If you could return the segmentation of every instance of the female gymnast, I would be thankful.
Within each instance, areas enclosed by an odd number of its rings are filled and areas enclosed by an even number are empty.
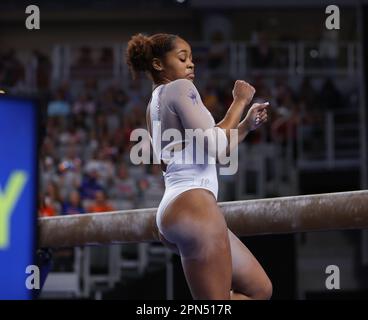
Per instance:
[[[217,203],[218,183],[215,162],[196,163],[193,149],[187,147],[191,142],[186,134],[186,129],[199,129],[208,132],[205,153],[210,157],[216,157],[216,162],[221,151],[217,150],[222,144],[229,153],[230,147],[230,129],[237,129],[238,143],[244,140],[249,131],[254,130],[267,121],[267,103],[251,105],[245,118],[241,121],[242,114],[253,98],[255,90],[249,83],[237,80],[234,85],[233,94],[233,101],[222,121],[216,124],[211,114],[204,105],[194,84],[194,67],[190,45],[183,39],[176,35],[159,33],[151,36],[136,34],[129,41],[126,53],[127,62],[134,78],[141,72],[145,72],[152,82],[152,95],[147,107],[146,119],[154,154],[160,162],[165,182],[165,192],[157,211],[156,221],[162,243],[180,255],[185,277],[194,299],[238,300],[259,299],[270,299],[272,292],[271,281],[257,260],[243,243],[228,229],[222,212]],[[178,129],[182,134],[181,138],[176,136],[173,141],[167,141],[162,136],[166,129]],[[159,133],[155,134],[152,129],[153,121],[159,121]],[[193,164],[186,162],[192,156]]]

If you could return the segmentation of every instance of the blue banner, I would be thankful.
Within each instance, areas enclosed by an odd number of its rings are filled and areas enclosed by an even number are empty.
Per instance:
[[[0,97],[0,299],[30,299],[34,295],[32,287],[37,287],[37,269],[34,265],[36,223],[37,215],[36,209],[37,201],[37,119],[36,104],[32,101],[14,98]]]

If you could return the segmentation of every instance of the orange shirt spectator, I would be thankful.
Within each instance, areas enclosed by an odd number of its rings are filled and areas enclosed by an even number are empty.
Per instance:
[[[95,202],[88,208],[88,212],[91,213],[97,213],[110,211],[114,211],[114,209],[108,202],[106,198],[106,194],[102,191],[97,191],[95,194]]]
[[[39,211],[39,216],[42,217],[46,217],[55,216],[56,214],[56,210],[51,206],[43,206],[45,207],[41,207]]]
[[[52,201],[50,197],[46,196],[45,195],[42,199],[41,205],[39,209],[39,216],[41,217],[45,217],[56,216],[58,213],[56,207],[56,206]]]

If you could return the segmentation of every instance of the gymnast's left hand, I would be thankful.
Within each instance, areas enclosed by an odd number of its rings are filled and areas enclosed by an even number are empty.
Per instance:
[[[263,103],[254,103],[248,111],[246,116],[243,121],[245,126],[247,127],[248,131],[252,131],[256,129],[262,125],[263,123],[267,122],[268,117],[267,112],[267,107],[268,109],[270,103],[267,102]]]

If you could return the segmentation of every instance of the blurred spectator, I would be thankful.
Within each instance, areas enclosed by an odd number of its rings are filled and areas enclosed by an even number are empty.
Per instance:
[[[57,171],[55,167],[54,159],[47,155],[41,163],[41,183],[40,181],[41,192],[45,192],[45,189],[47,185],[51,183],[55,183],[58,184],[59,180],[57,175]]]
[[[125,136],[124,132],[125,130],[123,125],[120,125],[114,132],[112,135],[112,143],[115,147],[116,145],[120,151],[124,150],[124,140]]]
[[[119,108],[119,110],[123,110],[125,107],[128,101],[128,97],[125,91],[121,88],[116,87],[115,90],[115,96],[114,94],[115,103]]]
[[[107,117],[107,112],[105,113],[99,112],[97,113],[96,113],[94,117],[94,121],[95,129],[97,134],[97,138],[99,139],[107,134],[108,134]]]
[[[41,198],[40,202],[41,202],[39,214],[41,216],[53,216],[59,214],[59,213],[61,209],[60,203],[60,199],[58,185],[54,182],[49,182],[46,186],[45,191],[42,195],[41,193]]]
[[[129,114],[123,118],[123,126],[122,133],[124,141],[124,145],[123,148],[124,152],[129,152],[130,148],[135,144],[134,142],[130,141],[130,136],[132,132],[134,129],[134,114]]]
[[[113,108],[109,113],[107,116],[107,124],[108,132],[111,136],[120,126],[120,120],[118,110],[117,108]]]
[[[71,119],[67,125],[67,129],[59,134],[59,139],[60,145],[67,146],[67,152],[69,153],[69,157],[71,153],[75,154],[71,157],[76,157],[75,153],[79,146],[84,142],[86,138],[86,134],[82,127],[78,127],[75,123],[75,119]]]
[[[51,200],[55,206],[60,212],[60,201],[61,199],[58,186],[56,182],[52,181],[53,182],[49,182],[46,186],[45,193],[45,195],[50,197]]]
[[[129,168],[130,176],[136,180],[137,181],[138,181],[146,176],[147,165],[144,165],[142,162],[141,164],[128,166],[130,167]],[[126,163],[130,163],[129,153],[126,153],[126,158],[124,162]]]
[[[131,108],[130,105],[134,105],[138,103],[141,103],[143,99],[143,92],[141,84],[140,79],[136,79],[136,80],[130,82],[129,85],[127,93],[128,99],[128,101],[125,112],[129,112]]]
[[[79,51],[78,56],[76,60],[76,62],[73,67],[82,68],[92,68],[94,64],[94,62],[92,56],[92,52],[91,48],[87,46],[84,46],[79,49]]]
[[[80,188],[80,192],[82,199],[94,199],[96,191],[100,191],[103,190],[102,185],[99,183],[98,178],[98,172],[95,170],[91,170],[84,175]]]
[[[114,211],[114,210],[113,206],[108,203],[106,194],[104,191],[100,190],[101,191],[96,191],[95,196],[95,200],[93,204],[88,208],[88,212],[91,213],[99,213],[103,212]]]
[[[111,172],[115,173],[114,164],[116,161],[118,157],[118,148],[111,141],[111,140],[109,136],[103,139],[102,139],[99,145],[100,145],[101,154],[102,154],[105,160],[109,164]]]
[[[98,87],[98,83],[96,78],[91,76],[84,79],[84,83],[83,92],[94,101],[97,101],[100,95],[99,96]]]
[[[82,180],[82,162],[79,157],[75,157],[69,154],[70,156],[61,161],[58,167],[59,171],[59,183],[60,193],[64,199],[70,190],[77,189],[80,187]]]
[[[78,191],[74,190],[70,192],[68,199],[68,201],[64,201],[62,207],[62,214],[66,215],[67,214],[78,214],[85,213],[85,210],[82,204],[80,195]]]
[[[54,99],[49,103],[48,108],[48,115],[52,117],[53,116],[66,116],[70,114],[71,109],[70,104],[66,101],[64,93],[60,88],[56,93]]]
[[[94,127],[92,127],[89,131],[86,138],[86,143],[84,147],[84,154],[87,159],[90,159],[96,152],[98,150],[99,144],[98,140],[97,133]]]
[[[297,126],[300,122],[300,107],[296,104],[292,98],[290,93],[289,93],[283,97],[282,100],[279,100],[279,104],[277,108],[277,112],[276,119],[272,122],[271,127],[272,139],[277,142],[286,143],[290,139],[294,141],[296,140],[296,130]]]
[[[112,68],[114,59],[113,51],[112,48],[108,47],[104,47],[101,51],[101,56],[99,57],[98,64],[99,67],[110,68]]]
[[[118,172],[118,176],[114,178],[114,182],[111,189],[110,195],[114,198],[121,200],[127,200],[131,201],[135,203],[137,199],[138,190],[136,181],[130,176],[129,169],[125,163],[121,163]]]
[[[96,151],[93,158],[87,161],[85,168],[87,172],[98,172],[99,182],[103,188],[107,188],[112,185],[112,180],[114,176],[115,172],[114,164],[113,164],[109,154],[104,150],[100,148],[98,151]]]
[[[76,114],[82,113],[85,114],[94,114],[96,111],[96,104],[87,93],[82,93],[75,102],[73,106],[73,113]]]
[[[165,188],[164,181],[161,170],[160,165],[150,165],[150,172],[140,179],[138,185],[139,189],[140,207],[154,207],[158,205],[164,193]]]
[[[51,197],[47,196],[41,196],[41,202],[39,210],[39,216],[42,217],[49,217],[58,215],[58,210],[57,206],[52,201]]]
[[[107,88],[102,92],[100,100],[101,109],[106,112],[106,111],[110,112],[110,111],[115,109],[117,106],[115,99],[115,89],[111,86]]]

